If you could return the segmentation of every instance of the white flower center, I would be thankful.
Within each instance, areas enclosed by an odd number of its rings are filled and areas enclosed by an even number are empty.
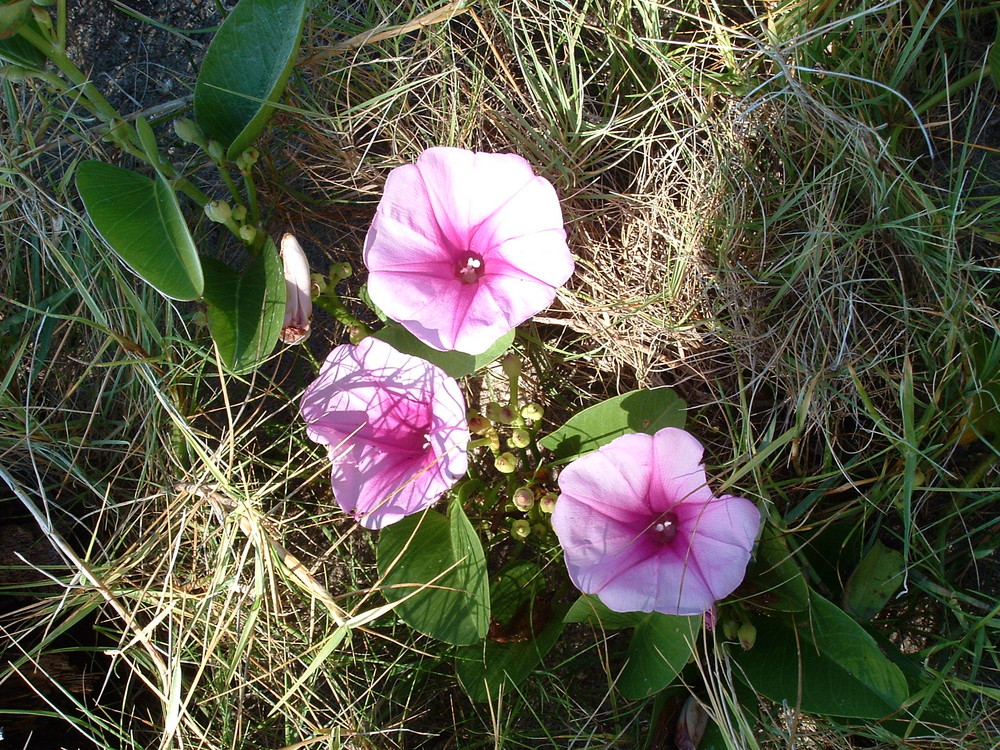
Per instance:
[[[480,279],[484,272],[484,262],[482,257],[477,253],[470,251],[466,251],[459,259],[455,267],[455,275],[462,283],[469,284],[475,283]]]

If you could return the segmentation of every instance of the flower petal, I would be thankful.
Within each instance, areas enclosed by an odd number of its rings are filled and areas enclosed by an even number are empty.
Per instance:
[[[674,505],[681,502],[704,503],[712,501],[714,497],[708,485],[704,466],[702,462],[703,448],[699,441],[686,431],[678,428],[664,428],[656,433],[653,439],[653,473],[651,495],[657,502],[655,509],[662,512],[672,509]]]

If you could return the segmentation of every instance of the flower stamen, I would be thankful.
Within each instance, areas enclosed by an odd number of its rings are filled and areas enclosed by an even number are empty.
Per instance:
[[[675,538],[678,532],[678,518],[676,514],[670,511],[667,511],[654,520],[650,528],[650,533],[655,540],[661,544],[668,544]]]
[[[472,284],[477,282],[482,276],[484,272],[484,262],[482,256],[472,251],[467,251],[463,253],[455,267],[455,275],[463,284]]]

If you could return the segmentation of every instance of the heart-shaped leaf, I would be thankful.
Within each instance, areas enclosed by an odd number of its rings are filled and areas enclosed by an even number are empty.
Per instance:
[[[652,612],[645,615],[634,631],[628,647],[627,660],[616,684],[620,693],[627,699],[641,699],[659,692],[672,682],[687,663],[695,647],[703,618],[699,616],[686,617]]]
[[[259,136],[283,91],[294,64],[306,13],[306,0],[241,0],[230,13],[216,34],[205,56],[195,87],[195,118],[205,134],[224,145],[229,159],[234,160]]]
[[[514,329],[498,339],[484,354],[472,355],[454,351],[444,352],[429,347],[400,325],[391,322],[372,336],[389,344],[400,352],[421,358],[439,367],[450,376],[457,379],[472,373],[506,353],[514,339]]]
[[[204,257],[205,283],[204,295],[209,329],[219,350],[222,361],[228,369],[237,374],[253,370],[273,351],[283,324],[286,292],[281,261],[273,241],[269,237],[260,254],[242,274],[214,259]]]
[[[754,689],[776,703],[786,703],[805,712],[831,716],[881,720],[896,711],[908,696],[907,683],[899,668],[886,658],[868,633],[835,605],[813,592],[810,596],[810,608],[806,612],[790,613],[768,618],[757,615],[750,618],[756,628],[756,644],[747,651],[738,651],[732,655]]]
[[[485,558],[481,543],[459,503],[451,502],[448,518],[432,510],[407,517],[381,531],[377,551],[377,564],[385,586],[383,593],[388,602],[398,602],[394,611],[402,620],[420,632],[451,644],[464,645],[480,640],[488,631],[490,614],[488,581]]]
[[[641,433],[652,434],[665,427],[684,428],[686,403],[669,388],[659,388],[651,390],[637,390],[607,400],[581,411],[572,417],[561,427],[539,441],[543,447],[553,452],[557,459],[574,458],[590,452],[627,433]]]
[[[196,248],[181,211],[175,193],[165,179],[159,175],[154,179],[100,161],[85,161],[79,165],[76,177],[77,188],[89,216],[98,232],[126,264],[139,276],[167,297],[179,300],[192,300],[202,295],[204,279]]]
[[[905,559],[901,552],[890,548],[877,540],[865,555],[849,579],[845,588],[843,603],[844,609],[860,621],[871,621],[882,609],[902,585],[905,573]]]

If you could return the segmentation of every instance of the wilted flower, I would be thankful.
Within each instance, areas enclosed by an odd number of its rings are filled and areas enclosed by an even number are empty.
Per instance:
[[[730,496],[714,497],[707,485],[700,444],[689,432],[668,427],[653,435],[627,434],[568,465],[559,476],[560,493],[551,521],[561,543],[570,577],[581,591],[596,595],[613,611],[654,611],[678,615],[695,615],[709,611],[716,601],[729,595],[742,582],[760,521],[760,511],[747,499]]]
[[[341,345],[329,354],[316,380],[304,392],[300,405],[310,439],[329,446],[334,494],[342,509],[356,518],[365,528],[378,529],[429,507],[466,472],[469,434],[466,424],[466,406],[456,381],[424,360],[401,353],[378,339],[369,336],[356,345]]]
[[[287,344],[297,344],[309,337],[312,314],[311,277],[308,261],[301,246],[292,234],[286,232],[281,239],[281,250],[286,288],[286,306],[283,327],[280,334],[281,341]]]
[[[368,289],[371,300],[388,316],[432,348],[482,354],[496,339],[552,303],[557,289],[571,276],[574,264],[566,243],[560,204],[552,184],[534,173],[529,163],[518,155],[479,153],[443,146],[425,150],[415,163],[391,171],[364,247],[364,260],[369,270]]]

